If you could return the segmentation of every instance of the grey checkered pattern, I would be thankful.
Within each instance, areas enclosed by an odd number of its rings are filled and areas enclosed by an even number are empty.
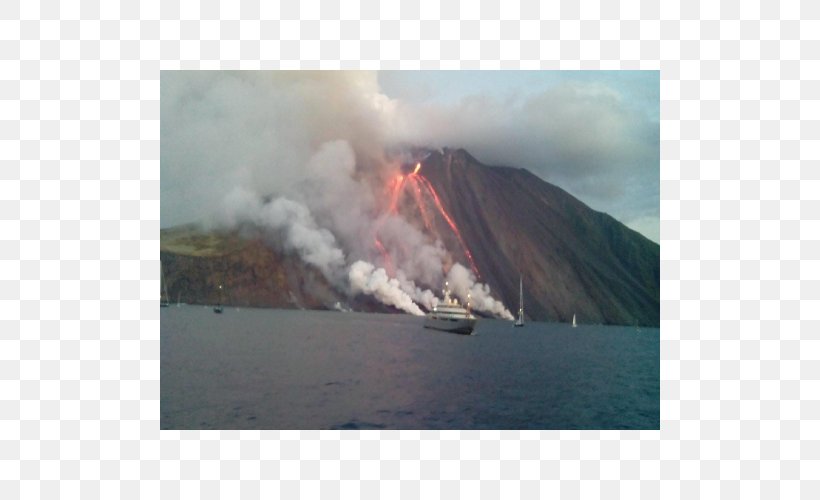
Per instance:
[[[626,3],[447,2],[440,6],[417,2],[202,2],[11,2],[0,3],[0,498],[156,498],[320,497],[325,498],[545,498],[746,498],[820,498],[820,119],[820,5],[816,2],[630,2]],[[156,303],[159,275],[159,73],[160,69],[357,68],[520,68],[564,69],[661,69],[662,403],[661,431],[621,432],[252,432],[159,432],[159,313]]]

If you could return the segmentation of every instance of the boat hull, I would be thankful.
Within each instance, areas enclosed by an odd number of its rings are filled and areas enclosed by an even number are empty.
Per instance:
[[[428,318],[425,319],[424,328],[433,329],[457,334],[468,335],[472,334],[477,320],[474,318],[457,318],[453,319],[437,318]]]

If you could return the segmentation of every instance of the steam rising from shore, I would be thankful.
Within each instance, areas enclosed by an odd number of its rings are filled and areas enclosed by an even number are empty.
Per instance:
[[[397,279],[389,277],[383,268],[377,268],[372,264],[362,261],[357,261],[351,267],[349,273],[350,286],[353,291],[372,295],[381,302],[418,316],[424,315],[423,311],[415,304],[410,296],[401,289],[401,285]]]
[[[485,284],[477,283],[474,274],[467,268],[458,263],[453,265],[448,273],[447,278],[451,289],[462,301],[466,301],[469,293],[472,306],[474,309],[492,314],[495,316],[510,320],[514,319],[509,310],[498,300],[494,299],[491,295],[491,291],[489,286]]]
[[[229,193],[224,202],[225,208],[223,223],[226,227],[234,227],[243,223],[250,223],[268,231],[267,235],[282,243],[283,250],[295,252],[303,261],[317,268],[330,282],[337,281],[345,265],[345,257],[334,236],[329,230],[319,227],[307,207],[295,201],[282,197],[265,203],[251,192],[238,188]]]

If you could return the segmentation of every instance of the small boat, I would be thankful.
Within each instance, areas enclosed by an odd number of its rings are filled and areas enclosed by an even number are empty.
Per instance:
[[[213,309],[214,313],[220,314],[223,312],[222,299],[222,286],[220,283],[219,288],[220,301],[217,304]]]
[[[452,333],[469,335],[473,332],[477,319],[470,311],[470,297],[469,293],[466,307],[463,307],[456,298],[451,297],[447,282],[445,282],[444,296],[444,300],[425,316],[424,328],[434,329]]]
[[[519,286],[520,290],[520,303],[519,307],[518,316],[514,323],[514,327],[524,327],[524,319],[523,296],[523,288],[522,279],[520,275]]]
[[[166,281],[164,277],[164,272],[162,269],[162,262],[161,264],[161,279],[163,290],[160,303],[160,307],[169,307],[170,304]]]
[[[573,328],[577,327],[576,319],[576,315],[574,313],[573,315],[572,326]]]

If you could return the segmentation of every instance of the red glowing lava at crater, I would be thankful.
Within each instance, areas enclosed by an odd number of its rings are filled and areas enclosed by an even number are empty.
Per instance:
[[[468,248],[456,223],[444,207],[438,194],[430,181],[420,173],[421,165],[419,161],[412,172],[406,175],[399,174],[391,181],[389,203],[387,214],[397,214],[398,204],[404,191],[404,187],[408,182],[412,184],[411,189],[412,198],[418,209],[425,227],[429,231],[434,231],[434,225],[428,210],[428,205],[434,207],[434,213],[438,213],[446,223],[458,241],[475,275],[480,276],[471,251]],[[376,236],[374,240],[377,250],[381,254],[384,265],[388,268],[389,274],[393,274],[393,264],[389,254],[378,237],[379,230],[385,220],[383,216],[375,229]]]

